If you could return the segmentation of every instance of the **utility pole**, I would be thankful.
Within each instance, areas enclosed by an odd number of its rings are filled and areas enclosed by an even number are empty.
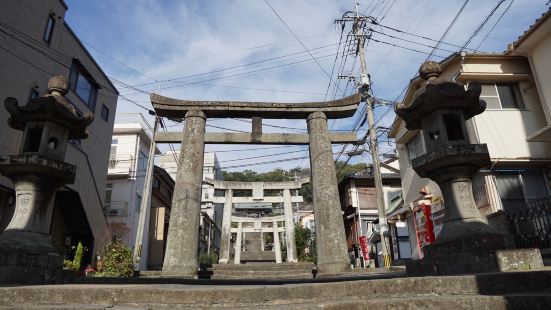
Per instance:
[[[376,21],[371,17],[360,15],[358,9],[358,3],[356,3],[354,16],[348,12],[344,14],[342,19],[336,22],[353,22],[351,35],[356,40],[357,46],[356,53],[360,59],[360,67],[361,73],[359,87],[358,91],[361,93],[366,103],[366,115],[368,126],[368,130],[370,145],[370,150],[372,157],[373,173],[376,192],[377,209],[378,211],[380,238],[384,262],[384,266],[387,267],[391,265],[391,260],[388,249],[388,239],[385,235],[388,230],[388,225],[386,217],[383,197],[382,180],[380,169],[379,152],[377,138],[377,133],[374,120],[373,107],[374,101],[370,93],[371,89],[370,82],[370,78],[365,59],[365,41],[368,36],[365,32],[366,24],[368,20]]]
[[[155,120],[152,134],[147,168],[144,183],[143,195],[140,207],[140,211],[133,257],[134,265],[134,270],[141,270],[146,268],[146,266],[142,266],[141,261],[142,256],[148,253],[142,254],[144,238],[149,238],[146,234],[148,231],[145,226],[150,224],[145,222],[150,216],[150,206],[152,187],[155,151],[156,147],[155,139],[155,135],[157,131],[159,122],[159,117],[155,114]]]

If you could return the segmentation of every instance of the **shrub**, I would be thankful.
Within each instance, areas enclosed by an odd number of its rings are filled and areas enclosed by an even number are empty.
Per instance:
[[[198,260],[200,266],[203,267],[207,267],[213,265],[211,264],[216,264],[218,260],[218,256],[217,255],[213,253],[209,254],[205,253],[203,253],[199,255]]]
[[[79,271],[81,269],[82,259],[83,255],[86,250],[81,241],[79,241],[77,246],[76,249],[73,260],[64,260],[63,264],[64,268],[64,269],[71,270]],[[74,249],[74,246],[71,248]]]
[[[128,246],[120,239],[114,237],[105,247],[104,253],[103,268],[103,272],[95,274],[96,276],[115,277],[128,277],[133,275],[133,254],[132,249]]]

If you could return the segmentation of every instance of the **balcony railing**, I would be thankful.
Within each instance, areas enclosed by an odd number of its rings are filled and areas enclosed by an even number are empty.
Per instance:
[[[110,217],[123,217],[127,216],[128,212],[128,203],[126,202],[111,202],[110,204],[106,204],[104,208],[104,212],[105,216]]]
[[[525,204],[523,208],[510,208],[505,210],[509,226],[510,232],[513,234],[517,247],[522,248],[530,248],[534,247],[543,248],[551,247],[551,197],[544,198],[531,201]]]
[[[115,158],[109,160],[108,167],[108,175],[123,175],[128,176],[132,175],[134,167],[134,156],[130,154],[116,154]]]

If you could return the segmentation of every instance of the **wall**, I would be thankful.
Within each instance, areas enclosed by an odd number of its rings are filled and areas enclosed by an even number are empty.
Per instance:
[[[78,58],[101,86],[98,92],[96,111],[91,111],[97,114],[93,122],[89,127],[90,137],[82,142],[80,148],[70,145],[67,149],[65,161],[78,166],[75,184],[68,186],[79,194],[96,241],[95,249],[101,249],[107,237],[106,221],[102,209],[102,201],[106,177],[111,136],[116,106],[117,96],[115,88],[111,86],[106,78],[90,56],[64,23],[65,8],[60,0],[33,1],[29,0],[6,0],[0,2],[0,21],[22,32],[38,42],[32,43],[48,48],[42,39],[48,16],[52,11],[57,16],[55,26],[49,47],[64,55],[62,60],[54,60],[24,44],[6,35],[0,37],[0,45],[6,49],[0,49],[0,79],[2,83],[0,90],[0,101],[9,96],[17,98],[20,105],[25,104],[29,98],[32,86],[42,95],[46,92],[48,79],[53,75],[69,76],[72,58]],[[0,112],[0,154],[13,154],[18,152],[22,133],[9,128],[6,122],[8,115],[2,104]],[[71,91],[66,96],[78,109],[84,112],[90,111],[86,105]],[[105,122],[99,115],[103,103],[110,109],[109,119]],[[0,186],[12,187],[12,183],[7,179],[0,176]],[[15,30],[6,29],[10,34]]]

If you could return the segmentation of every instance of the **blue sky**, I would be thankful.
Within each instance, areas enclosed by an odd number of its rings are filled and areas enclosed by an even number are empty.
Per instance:
[[[146,106],[151,106],[146,92],[159,92],[163,95],[177,98],[204,100],[285,101],[291,102],[314,101],[343,97],[357,91],[343,79],[335,89],[336,75],[356,75],[359,68],[353,57],[341,58],[342,49],[337,49],[341,29],[333,23],[345,12],[354,8],[354,1],[310,1],[268,0],[272,6],[315,57],[326,72],[330,73],[335,63],[330,87],[329,78],[264,2],[260,0],[208,0],[187,1],[165,0],[109,0],[97,1],[65,0],[70,8],[65,18],[108,75],[136,88],[117,87],[125,97]],[[367,45],[367,65],[372,78],[374,97],[391,100],[396,99],[432,49],[436,42],[378,27],[373,38],[384,43],[372,41]],[[451,0],[359,0],[359,10],[377,18],[380,24],[438,40],[465,1]],[[467,48],[487,52],[501,52],[548,9],[547,0],[505,0]],[[462,46],[499,1],[495,0],[470,0],[444,42]],[[259,149],[267,146],[259,146],[257,151],[217,153],[223,167],[304,156],[305,147],[297,146],[273,149]],[[264,132],[301,132],[306,122],[292,120],[264,120],[265,124],[296,128],[300,130],[287,130],[265,126]],[[229,169],[234,170],[253,169],[259,171],[267,171],[279,167],[287,169],[309,163],[307,159]],[[239,120],[209,120],[208,124],[238,130],[249,130],[251,125]],[[395,115],[384,106],[376,109],[376,119],[381,119],[379,125],[389,126]],[[129,102],[119,98],[117,113],[148,113]],[[455,46],[443,44],[431,59],[438,60],[459,49]],[[350,130],[355,118],[328,123],[334,130]],[[257,146],[232,146],[212,145],[207,150],[251,149]],[[236,159],[275,154],[293,152],[286,155],[236,161]],[[393,146],[381,144],[382,152],[390,152]],[[180,130],[180,126],[168,122],[171,130]],[[497,20],[512,2],[511,6],[496,25]],[[358,157],[350,162],[355,162],[369,159]],[[417,51],[397,47],[389,44],[401,45]],[[208,131],[221,131],[209,126]]]

